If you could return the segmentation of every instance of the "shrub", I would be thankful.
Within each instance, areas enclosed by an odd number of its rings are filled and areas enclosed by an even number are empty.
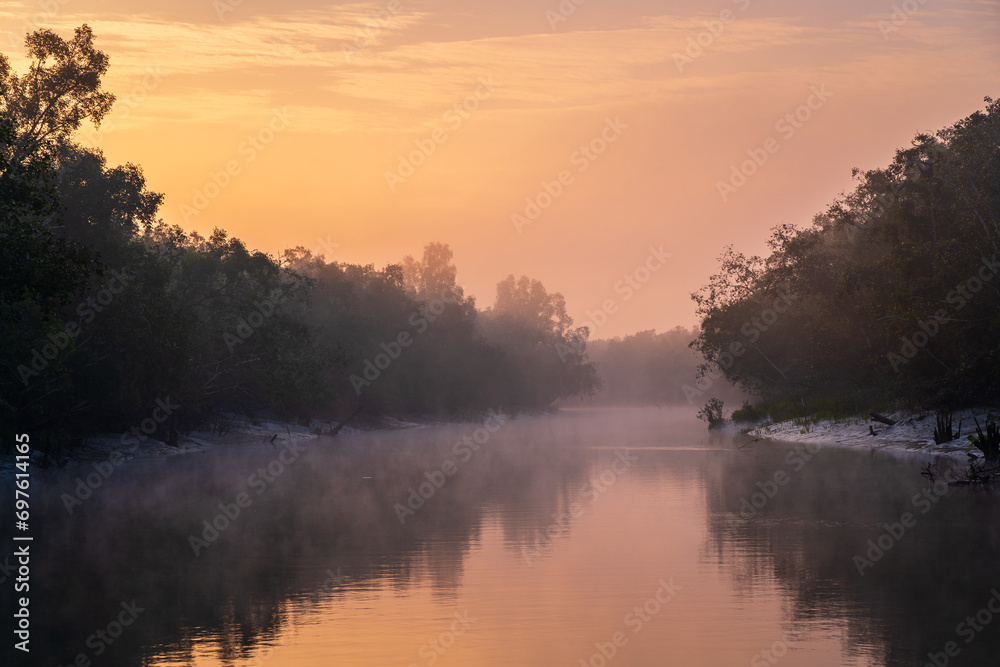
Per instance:
[[[734,411],[731,416],[732,422],[753,423],[758,423],[767,419],[769,415],[767,410],[763,409],[759,406],[751,405],[748,401],[744,400],[742,407]]]
[[[1000,431],[992,418],[988,418],[986,422],[986,430],[985,433],[975,419],[977,435],[973,436],[969,436],[970,442],[983,452],[984,456],[987,461],[995,461],[1000,459]]]
[[[717,398],[711,398],[698,413],[698,418],[708,423],[709,429],[715,428],[719,426],[724,422],[723,411],[723,402]]]

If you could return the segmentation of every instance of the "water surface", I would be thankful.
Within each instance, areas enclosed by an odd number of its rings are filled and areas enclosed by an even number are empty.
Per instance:
[[[921,665],[953,643],[950,665],[993,665],[1000,646],[1000,625],[981,613],[974,632],[964,621],[986,607],[1000,583],[997,496],[954,488],[935,491],[919,473],[924,459],[838,449],[810,450],[775,444],[711,434],[686,410],[602,410],[509,421],[490,434],[470,424],[312,441],[299,454],[257,444],[124,466],[70,514],[59,498],[85,469],[36,476],[32,573],[33,648],[28,665],[69,665],[82,654],[95,665],[483,666],[826,665]],[[134,600],[135,619],[107,644],[95,632],[117,632],[114,623]],[[428,497],[413,512],[401,510],[422,489]],[[224,527],[216,536],[203,521]]]

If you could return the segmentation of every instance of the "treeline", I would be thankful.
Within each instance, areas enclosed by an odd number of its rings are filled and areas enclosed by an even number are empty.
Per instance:
[[[207,238],[166,224],[156,216],[164,197],[149,190],[138,165],[109,166],[100,151],[79,146],[72,137],[85,121],[98,125],[115,101],[100,85],[109,59],[94,47],[91,30],[83,25],[68,41],[45,29],[27,36],[30,71],[19,77],[0,54],[0,428],[4,434],[27,432],[38,445],[72,442],[94,432],[123,432],[175,442],[179,432],[208,425],[223,415],[269,416],[306,423],[312,418],[337,419],[360,408],[397,415],[468,416],[489,409],[542,410],[559,398],[592,392],[597,384],[595,369],[586,359],[586,327],[574,327],[560,295],[525,277],[501,281],[494,307],[480,311],[457,283],[451,252],[444,244],[429,244],[421,257],[379,269],[330,261],[297,247],[278,257],[251,250],[219,229]]]
[[[595,394],[578,400],[583,405],[681,406],[696,404],[691,394],[691,388],[696,382],[701,356],[690,347],[697,334],[697,330],[679,326],[659,334],[654,330],[641,331],[628,336],[593,340],[587,344],[588,358],[596,365],[601,387]],[[713,394],[729,402],[738,402],[744,398],[742,391],[721,379],[713,389]]]
[[[1000,102],[987,98],[985,108],[934,134],[918,134],[909,148],[899,150],[887,168],[855,173],[857,187],[837,199],[804,230],[785,225],[773,229],[767,257],[747,256],[728,248],[722,256],[719,272],[693,297],[703,322],[694,346],[706,360],[699,390],[704,398],[711,397],[711,376],[724,376],[769,403],[824,404],[852,409],[901,401],[917,406],[942,408],[996,402],[1000,385]]]

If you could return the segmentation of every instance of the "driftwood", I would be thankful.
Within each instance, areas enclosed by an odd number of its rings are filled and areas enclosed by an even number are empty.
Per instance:
[[[890,426],[897,424],[897,421],[891,419],[885,416],[874,412],[870,412],[870,417],[872,421],[876,421]]]
[[[339,424],[328,434],[332,437],[337,435],[343,427],[344,427],[351,421],[363,410],[363,406],[359,406],[347,419]]]
[[[965,477],[960,477],[951,470],[942,471],[936,464],[926,463],[921,475],[933,483],[939,478],[943,479],[949,486],[977,486],[981,487],[992,486],[994,482],[1000,478],[1000,467],[993,463],[992,467],[978,460],[970,454],[969,467]]]

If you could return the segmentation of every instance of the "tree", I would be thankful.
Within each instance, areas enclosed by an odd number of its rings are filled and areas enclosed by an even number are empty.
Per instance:
[[[602,387],[591,401],[601,404],[657,405],[689,405],[688,395],[692,386],[696,384],[698,366],[702,359],[689,345],[698,332],[683,326],[661,333],[652,330],[641,331],[624,337],[587,342],[588,357],[596,364]],[[711,387],[712,394],[726,400],[740,400],[744,394],[725,382],[719,382]]]
[[[147,190],[142,168],[130,163],[109,168],[102,152],[66,143],[61,148],[59,155],[58,188],[61,211],[61,236],[96,249],[108,265],[119,267],[128,259],[124,253],[132,240],[155,224],[157,213],[164,195]]]
[[[49,30],[36,31],[26,37],[27,54],[33,59],[27,75],[19,76],[10,69],[8,58],[0,53],[0,238],[4,239],[0,253],[0,293],[8,303],[23,297],[45,300],[49,307],[77,292],[101,269],[96,253],[78,244],[59,238],[53,233],[63,215],[55,185],[60,150],[68,145],[72,134],[87,119],[98,125],[113,103],[115,97],[101,90],[101,78],[108,66],[107,56],[94,48],[92,31],[85,25],[76,29],[74,37],[68,42]]]
[[[849,399],[854,405],[900,397],[940,407],[995,399],[1000,393],[1000,361],[995,342],[1000,334],[1000,129],[1000,103],[986,97],[987,107],[934,134],[920,134],[884,168],[854,173],[858,185],[835,201],[804,230],[784,225],[773,230],[768,257],[746,257],[729,249],[721,259],[720,271],[693,297],[703,322],[693,346],[704,356],[706,369],[716,369],[752,393],[774,400]]]
[[[58,147],[66,143],[85,120],[90,120],[97,128],[116,98],[101,89],[101,78],[106,72],[109,61],[105,54],[94,48],[92,29],[84,25],[75,30],[74,38],[66,41],[50,30],[39,30],[26,37],[27,54],[34,60],[25,76],[19,77],[11,72],[7,58],[0,55],[0,112],[12,121],[14,138],[4,151],[8,169],[7,178],[19,178],[39,161],[54,161]]]
[[[722,401],[717,398],[712,398],[704,405],[698,413],[697,417],[702,420],[707,422],[709,429],[717,428],[724,423],[724,406]]]
[[[563,336],[572,325],[572,320],[567,312],[564,297],[558,292],[548,293],[540,281],[523,276],[516,280],[512,274],[497,284],[496,300],[493,309],[495,316],[515,320],[546,334],[558,336]]]
[[[66,393],[55,395],[64,385],[58,372],[60,361],[54,356],[40,356],[47,343],[63,349],[73,345],[59,315],[60,308],[102,274],[104,266],[95,250],[58,235],[62,211],[56,186],[60,148],[69,144],[71,134],[86,120],[99,123],[115,98],[101,91],[100,79],[107,67],[107,56],[94,49],[91,30],[83,25],[69,42],[44,29],[26,37],[27,51],[32,60],[28,73],[21,78],[11,70],[7,57],[0,54],[0,333],[5,341],[0,356],[4,379],[0,381],[0,399],[4,408],[0,422],[6,431],[12,426],[41,428],[80,408]],[[51,371],[40,382],[30,383],[39,377],[38,366]]]
[[[585,326],[574,328],[572,318],[568,315],[563,297],[559,292],[549,293],[540,281],[524,276],[517,278],[511,275],[498,283],[495,305],[483,314],[480,327],[486,339],[503,351],[508,405],[537,409],[546,407],[559,398],[590,395],[600,386],[595,366],[587,361],[586,342],[589,336],[589,328]]]
[[[460,299],[462,295],[461,289],[456,285],[457,270],[452,261],[453,253],[447,244],[433,242],[426,245],[421,260],[416,260],[410,255],[404,256],[401,267],[405,288],[422,300],[439,299],[450,291],[454,292],[454,296]]]

